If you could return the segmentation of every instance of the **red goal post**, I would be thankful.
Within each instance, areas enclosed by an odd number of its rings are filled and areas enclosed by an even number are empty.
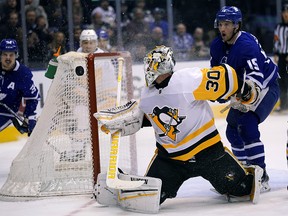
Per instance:
[[[124,99],[129,100],[133,99],[133,82],[132,65],[132,61],[131,56],[129,52],[121,52],[117,53],[97,53],[89,54],[88,59],[87,65],[88,69],[91,73],[88,74],[89,86],[90,95],[91,99],[90,111],[90,115],[93,115],[93,113],[97,112],[97,102],[96,98],[97,92],[95,79],[96,81],[94,62],[94,58],[111,57],[117,59],[120,57],[124,58],[124,69],[123,67],[124,75]],[[98,173],[100,173],[100,158],[99,151],[100,153],[99,144],[92,147],[96,149],[93,151],[94,165],[94,177],[95,183]],[[92,134],[92,143],[98,143],[99,138],[98,133],[99,135],[97,120],[91,116],[89,117],[93,120],[90,122],[92,130],[96,132]],[[137,159],[132,157],[130,162],[135,163],[131,168],[130,172],[137,173]],[[132,152],[136,152],[136,136],[134,135],[129,138],[131,143],[135,143],[134,148],[132,145]],[[118,67],[117,70],[118,73]]]

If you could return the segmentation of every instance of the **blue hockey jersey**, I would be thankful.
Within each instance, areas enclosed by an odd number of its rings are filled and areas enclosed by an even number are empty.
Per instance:
[[[238,37],[233,45],[229,45],[223,42],[221,36],[218,37],[212,42],[210,50],[211,58],[210,63],[212,67],[220,64],[221,63],[226,63],[233,67],[236,71],[239,79],[243,80],[245,75],[247,79],[251,80],[254,82],[262,89],[266,88],[278,78],[278,67],[274,64],[270,58],[266,56],[265,51],[263,50],[256,37],[251,34],[244,31],[241,31],[238,36]]]
[[[30,69],[16,61],[16,67],[11,71],[4,71],[1,66],[0,77],[0,102],[5,104],[9,107],[15,112],[19,112],[18,111],[23,97],[26,103],[26,105],[24,113],[24,117],[36,116],[35,112],[38,102],[40,98],[38,91],[32,79],[33,75]],[[0,106],[0,116],[12,116],[4,107]]]

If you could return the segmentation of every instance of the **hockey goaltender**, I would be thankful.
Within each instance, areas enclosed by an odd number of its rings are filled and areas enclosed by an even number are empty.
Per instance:
[[[238,103],[236,107],[248,109],[259,97],[254,85],[238,80],[235,70],[227,64],[216,66],[212,68],[186,68],[174,71],[175,62],[172,49],[164,46],[156,46],[144,59],[146,87],[143,89],[139,103],[133,100],[124,105],[97,112],[94,115],[102,126],[101,128],[103,132],[114,134],[120,131],[121,136],[127,136],[137,132],[143,126],[152,126],[155,132],[156,150],[148,168],[145,177],[135,176],[119,172],[116,178],[109,179],[108,175],[104,173],[99,173],[95,190],[95,197],[98,203],[105,205],[117,205],[126,210],[147,213],[157,213],[162,203],[168,198],[174,198],[183,182],[190,178],[200,176],[209,181],[218,193],[227,196],[228,201],[250,201],[257,204],[259,197],[263,169],[258,166],[243,167],[222,143],[220,136],[214,123],[213,113],[207,100],[227,99],[232,96],[237,98]]]

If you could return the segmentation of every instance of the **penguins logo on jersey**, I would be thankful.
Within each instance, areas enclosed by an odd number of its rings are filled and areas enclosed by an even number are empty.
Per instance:
[[[170,107],[164,107],[160,109],[159,107],[155,107],[152,114],[149,114],[149,115],[155,123],[163,132],[163,133],[158,135],[161,137],[162,136],[167,136],[173,140],[175,141],[176,139],[176,134],[180,132],[177,128],[182,122],[186,117],[187,116],[179,116],[179,112],[178,109],[168,108]]]

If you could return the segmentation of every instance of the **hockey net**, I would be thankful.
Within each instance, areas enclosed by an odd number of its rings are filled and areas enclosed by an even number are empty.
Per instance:
[[[97,174],[101,172],[106,172],[109,164],[110,136],[98,130],[97,120],[92,115],[98,110],[115,106],[117,94],[117,87],[118,61],[119,57],[123,57],[124,61],[121,94],[121,100],[122,104],[133,98],[133,89],[131,57],[129,53],[111,53],[89,54],[71,52],[57,57],[58,65],[54,80],[51,84],[44,106],[33,132],[20,152],[13,161],[8,178],[0,190],[0,199],[15,200],[27,200],[39,197],[92,193]],[[136,136],[121,137],[121,143],[119,159],[119,167],[129,173],[137,175]]]

